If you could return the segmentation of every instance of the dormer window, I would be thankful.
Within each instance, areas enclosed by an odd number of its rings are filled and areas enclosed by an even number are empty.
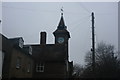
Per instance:
[[[33,47],[29,46],[29,54],[33,55],[32,54],[32,48]]]
[[[22,48],[23,48],[23,41],[21,37],[19,40],[19,47]]]

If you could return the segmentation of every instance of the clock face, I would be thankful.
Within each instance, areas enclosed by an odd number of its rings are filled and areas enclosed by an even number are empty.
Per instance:
[[[63,37],[59,37],[58,39],[58,43],[63,43],[64,42],[64,38]]]

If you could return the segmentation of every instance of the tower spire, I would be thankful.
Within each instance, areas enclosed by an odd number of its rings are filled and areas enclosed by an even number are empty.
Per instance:
[[[61,9],[61,17],[58,27],[58,29],[66,29],[66,28],[63,17],[63,6]]]
[[[63,16],[63,6],[61,9],[61,16]]]

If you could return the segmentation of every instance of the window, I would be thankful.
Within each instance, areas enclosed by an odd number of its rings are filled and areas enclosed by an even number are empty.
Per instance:
[[[21,65],[21,58],[19,56],[16,61],[16,68],[19,69]]]
[[[38,63],[36,66],[36,72],[39,72],[40,71],[40,67]]]
[[[69,68],[67,67],[69,67],[68,63],[67,59],[66,61],[67,73]]]
[[[29,73],[31,70],[31,63],[28,63],[27,72]]]
[[[3,64],[2,57],[2,51],[0,49],[0,80],[1,80],[2,72],[2,62]]]
[[[5,54],[6,53],[2,52],[2,65],[4,61],[4,56]]]
[[[44,64],[42,62],[41,64],[37,64],[36,67],[36,72],[44,72]]]
[[[19,40],[19,47],[22,48],[23,48],[23,41],[21,37]]]
[[[29,54],[33,55],[32,54],[32,48],[33,47],[29,46]]]
[[[0,52],[0,80],[2,79],[2,75],[3,73],[2,74],[3,64],[4,60],[5,52],[4,53],[1,49]]]
[[[5,52],[2,51],[2,65],[4,61]]]

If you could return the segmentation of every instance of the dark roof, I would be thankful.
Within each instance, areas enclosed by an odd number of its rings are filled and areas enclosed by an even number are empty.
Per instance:
[[[55,35],[62,34],[67,34],[70,39],[70,35],[69,33],[66,29],[60,30],[62,29],[56,29],[56,31],[52,33]]]
[[[10,38],[8,39],[12,46],[13,45],[19,45],[19,39],[22,39],[23,43],[24,41],[22,37],[17,37],[15,38]]]
[[[17,40],[22,39],[23,43],[24,41],[22,37],[16,37],[14,38],[9,38],[10,41],[19,41]]]
[[[0,50],[2,50],[6,49],[6,45],[9,46],[8,40],[9,39],[0,33]]]
[[[61,13],[61,17],[58,27],[58,29],[66,29],[68,27],[66,27],[64,22],[63,15]]]
[[[70,35],[68,31],[67,32],[67,27],[65,26],[64,17],[63,19],[63,14],[61,14],[61,18],[59,24],[57,28],[53,33],[54,35],[59,34],[67,34],[70,39]]]
[[[17,45],[12,46],[17,50],[21,52],[21,54],[23,54],[30,57],[31,59],[32,57],[32,55],[30,55],[26,47],[26,50],[25,48],[21,48]]]
[[[9,39],[7,37],[0,33],[0,38],[4,38]]]
[[[24,54],[27,55],[27,56],[32,57],[29,53],[29,48],[27,48],[27,46],[24,46],[24,48],[20,48],[18,44],[19,43],[19,40],[21,38],[22,40],[24,39],[22,37],[17,37],[17,38],[9,38],[9,39],[0,33],[0,44],[3,44],[0,46],[0,50],[3,50],[4,51],[5,50],[13,49],[13,48],[21,52],[21,54]],[[1,41],[1,39],[3,40]],[[10,51],[8,51],[10,53]],[[12,48],[12,47],[14,47]],[[2,42],[2,43],[1,42]],[[26,47],[26,48],[25,48]]]

